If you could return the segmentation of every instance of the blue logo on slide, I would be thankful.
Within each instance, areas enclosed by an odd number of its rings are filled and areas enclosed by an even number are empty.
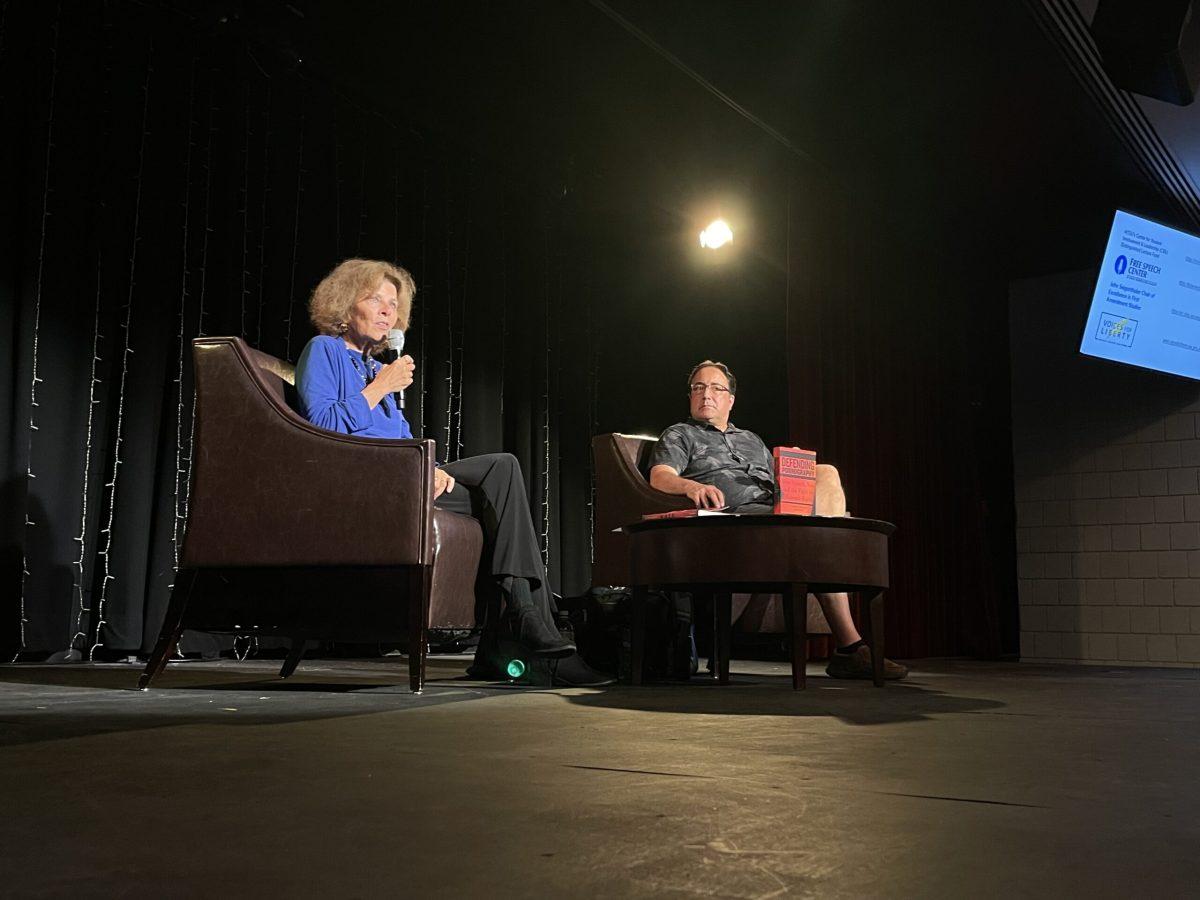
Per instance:
[[[1128,263],[1126,256],[1121,255],[1116,258],[1114,266],[1116,274],[1121,275],[1125,273]]]

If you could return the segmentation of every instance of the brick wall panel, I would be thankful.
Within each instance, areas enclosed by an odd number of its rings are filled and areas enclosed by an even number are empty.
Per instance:
[[[1054,606],[1058,605],[1058,580],[1047,578],[1034,581],[1034,604],[1041,606]]]
[[[1102,447],[1096,451],[1095,460],[1097,472],[1117,472],[1124,469],[1124,448],[1118,445],[1114,446]]]
[[[1174,495],[1193,495],[1198,493],[1197,468],[1188,467],[1168,470],[1168,491]]]
[[[1065,662],[1077,662],[1086,660],[1086,636],[1078,633],[1062,633],[1061,638],[1061,659]]]
[[[1100,555],[1100,576],[1104,578],[1125,579],[1129,577],[1129,553],[1114,551]]]
[[[1177,523],[1170,525],[1170,541],[1171,549],[1183,550],[1194,549],[1200,549],[1200,523]]]
[[[1188,557],[1188,551],[1158,551],[1158,573],[1159,577],[1180,578],[1185,578],[1189,576]]]
[[[1124,634],[1130,632],[1130,609],[1125,607],[1108,607],[1102,609],[1102,631],[1106,633],[1115,633]]]
[[[1148,444],[1132,444],[1122,448],[1125,470],[1143,470],[1151,468],[1151,450]]]
[[[1190,413],[1184,413],[1167,416],[1164,423],[1164,433],[1167,440],[1181,440],[1190,439],[1196,436],[1195,430],[1194,415]]]
[[[1130,610],[1130,629],[1132,633],[1149,634],[1157,634],[1160,629],[1160,622],[1159,617],[1160,609],[1155,607],[1139,607]]]
[[[1147,662],[1147,639],[1145,635],[1139,634],[1120,634],[1118,638],[1118,659],[1125,662]]]
[[[1147,660],[1153,662],[1178,662],[1176,639],[1174,635],[1155,635],[1147,637]]]
[[[1162,633],[1179,634],[1189,633],[1191,629],[1189,627],[1191,615],[1195,613],[1200,613],[1200,608],[1192,610],[1180,607],[1162,607],[1157,609],[1159,618],[1159,629]]]
[[[1155,521],[1159,523],[1177,523],[1184,522],[1184,498],[1179,496],[1154,497],[1154,505]]]
[[[1138,476],[1136,471],[1121,471],[1110,473],[1110,491],[1112,497],[1128,497],[1139,496]]]
[[[1086,606],[1079,609],[1079,631],[1087,633],[1098,633],[1102,631],[1103,617],[1102,619],[1103,607],[1093,606]]]
[[[1079,630],[1079,618],[1077,610],[1071,607],[1051,607],[1046,609],[1046,621],[1045,630],[1055,632],[1075,632]]]
[[[1151,444],[1151,464],[1154,469],[1161,469],[1179,467],[1181,463],[1181,448],[1179,442],[1164,442]]]
[[[1200,579],[1186,579],[1174,579],[1174,606],[1200,606]]]
[[[1047,553],[1044,560],[1043,577],[1059,579],[1073,577],[1072,560],[1072,554],[1066,553]]]
[[[1171,537],[1170,526],[1165,524],[1141,525],[1141,546],[1143,550],[1166,550],[1171,549]]]
[[[1093,661],[1106,661],[1115,660],[1117,656],[1117,636],[1113,634],[1089,634],[1087,642],[1087,654],[1089,659]]]
[[[1091,605],[1110,606],[1115,603],[1114,582],[1108,579],[1089,579],[1084,582],[1084,592],[1085,602]]]
[[[1094,270],[1013,282],[1009,307],[1014,324],[1036,315],[1049,318],[1043,341],[1012,341],[1014,490],[1017,507],[1016,533],[1021,652],[1026,658],[1109,665],[1163,665],[1200,667],[1200,386],[1176,380],[1149,381],[1118,367],[1082,362],[1068,345],[1077,345],[1078,317],[1095,288]],[[1075,296],[1076,305],[1060,302],[1064,296]]]
[[[1127,553],[1129,564],[1129,577],[1139,579],[1158,577],[1157,560],[1158,551],[1138,551]]]
[[[1144,496],[1161,496],[1168,494],[1168,486],[1167,473],[1164,468],[1139,471],[1139,493]]]
[[[1200,635],[1180,635],[1175,637],[1177,650],[1177,657],[1180,662],[1200,663]]]
[[[1143,581],[1144,595],[1144,604],[1148,606],[1174,606],[1174,579],[1147,579]]]
[[[1136,605],[1144,605],[1144,583],[1143,579],[1123,578],[1114,580],[1114,602],[1119,605],[1129,606]]]
[[[1140,550],[1140,528],[1136,525],[1121,524],[1112,526],[1111,531],[1112,549],[1118,551],[1135,551]]]
[[[1070,500],[1050,500],[1042,503],[1041,524],[1047,526],[1065,526],[1070,524]]]
[[[1149,497],[1138,497],[1136,498],[1126,498],[1125,503],[1125,522],[1130,523],[1154,523],[1154,499]]]
[[[1057,659],[1061,657],[1061,634],[1052,632],[1041,632],[1035,636],[1035,653],[1037,657],[1047,659]]]

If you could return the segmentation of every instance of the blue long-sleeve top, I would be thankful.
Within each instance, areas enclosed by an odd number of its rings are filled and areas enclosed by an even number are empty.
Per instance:
[[[304,349],[296,366],[295,379],[301,414],[316,426],[340,433],[361,436],[399,439],[412,437],[410,426],[391,395],[386,395],[372,410],[362,392],[367,382],[381,367],[373,358],[363,362],[361,353],[347,347],[341,338],[322,335],[312,338]]]

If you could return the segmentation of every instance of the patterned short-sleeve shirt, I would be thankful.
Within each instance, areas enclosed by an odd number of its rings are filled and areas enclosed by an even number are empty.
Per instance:
[[[739,429],[731,421],[724,432],[705,422],[691,419],[671,426],[662,433],[652,453],[651,466],[664,465],[671,467],[682,477],[718,487],[725,496],[727,507],[734,508],[748,504],[772,503],[774,495],[774,468],[771,453],[761,439],[751,431]]]

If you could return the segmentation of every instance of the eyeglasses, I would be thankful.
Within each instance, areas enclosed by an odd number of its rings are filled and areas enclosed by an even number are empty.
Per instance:
[[[717,383],[708,383],[698,382],[689,385],[689,392],[693,395],[700,395],[704,394],[706,390],[711,390],[718,398],[731,392],[727,386]]]

